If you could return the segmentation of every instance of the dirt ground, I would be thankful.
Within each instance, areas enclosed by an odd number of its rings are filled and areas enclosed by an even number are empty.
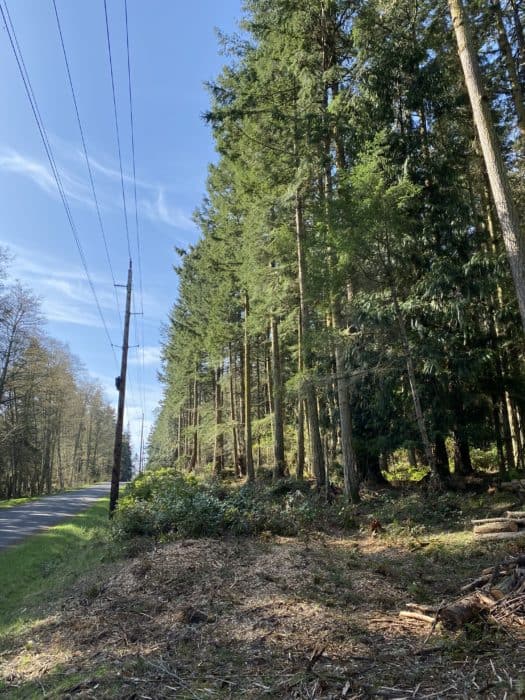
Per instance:
[[[25,638],[2,654],[0,670],[4,697],[146,698],[420,698],[525,698],[525,627],[495,627],[485,622],[454,633],[432,628],[428,624],[398,617],[406,602],[436,603],[456,597],[460,585],[477,576],[481,569],[517,551],[515,544],[481,545],[469,540],[469,535],[400,540],[367,534],[354,537],[246,538],[223,540],[189,540],[161,545],[118,564],[110,580],[87,579]]]

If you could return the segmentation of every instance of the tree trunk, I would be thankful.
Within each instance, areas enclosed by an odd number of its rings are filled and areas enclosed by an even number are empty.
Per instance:
[[[249,302],[248,292],[245,295],[244,312],[245,316],[244,323],[244,418],[245,440],[245,465],[248,481],[255,482],[255,473],[253,460],[252,443],[251,401],[251,355],[250,340],[248,330]]]
[[[491,396],[492,407],[495,439],[498,457],[498,469],[500,477],[504,477],[506,465],[503,448],[502,433],[501,428],[500,415],[497,396]]]
[[[274,315],[272,315],[271,322],[271,358],[273,393],[273,417],[274,445],[274,479],[282,479],[285,475],[285,454],[283,421],[284,417],[283,402],[283,390],[281,366],[279,340],[278,322]]]
[[[261,386],[260,367],[259,348],[259,344],[257,344],[257,349],[255,361],[256,373],[256,407],[257,429],[256,433],[257,441],[257,469],[260,469],[261,465],[261,432],[260,428],[261,408]]]
[[[297,450],[296,473],[297,479],[301,480],[304,478],[305,460],[305,448],[304,425],[304,401],[300,393],[297,404]]]
[[[514,29],[518,50],[517,55],[517,65],[518,77],[523,90],[525,90],[525,37],[518,4],[518,0],[509,0],[513,11]]]
[[[309,310],[306,300],[305,278],[306,274],[306,263],[304,251],[304,225],[301,199],[297,193],[295,209],[296,240],[298,267],[298,277],[300,304],[301,345],[302,357],[302,369],[306,372],[310,371],[309,354],[306,350],[306,338],[309,322]],[[322,443],[320,433],[315,389],[310,377],[303,380],[303,390],[306,401],[310,443],[310,456],[313,470],[319,490],[325,485],[325,468]]]
[[[229,378],[230,400],[230,406],[232,426],[233,455],[235,472],[237,477],[241,477],[239,466],[239,453],[237,435],[235,397],[235,379],[234,375],[235,369],[231,342],[229,345]]]
[[[517,213],[514,205],[505,167],[494,127],[491,118],[489,100],[483,89],[481,73],[469,30],[467,17],[461,0],[448,0],[449,7],[458,46],[459,55],[472,108],[474,120],[483,154],[492,194],[502,233],[516,290],[523,328],[525,329],[525,245]]]
[[[192,425],[193,429],[192,438],[192,444],[190,462],[188,468],[190,472],[194,470],[197,464],[198,446],[198,391],[197,372],[195,370],[193,386],[193,404]]]
[[[265,414],[270,415],[273,411],[273,404],[274,400],[273,395],[272,363],[271,354],[271,329],[270,327],[268,334],[270,341],[270,352],[267,347],[265,354],[265,369],[267,381],[266,380],[265,405]]]
[[[224,439],[222,427],[222,392],[220,383],[222,372],[222,368],[218,367],[215,374],[215,429],[214,452],[213,461],[215,474],[220,477],[222,475],[224,464]]]
[[[470,454],[470,448],[468,440],[463,429],[460,428],[453,431],[454,445],[454,469],[456,474],[465,475],[471,474],[473,470]]]
[[[343,354],[339,337],[336,337],[334,351],[335,355],[337,396],[339,405],[341,445],[344,482],[345,497],[354,503],[360,502],[359,485],[360,481],[356,461],[352,436],[352,420],[350,406],[350,397]],[[341,322],[338,304],[335,299],[332,305],[333,326],[337,335],[341,328]]]
[[[459,384],[453,383],[451,389],[452,405],[452,409],[454,425],[453,433],[454,445],[454,469],[456,474],[466,475],[472,473],[473,469],[470,456],[470,448],[465,427],[465,417],[462,394]]]
[[[367,452],[364,460],[363,469],[365,481],[372,486],[388,486],[389,482],[382,473],[380,455],[376,453]]]
[[[245,440],[245,417],[246,413],[245,404],[245,375],[244,344],[241,352],[240,350],[239,357],[240,366],[239,371],[240,381],[239,404],[239,410],[238,414],[240,423],[237,436],[239,445],[239,463],[238,465],[239,471],[242,476],[246,476],[246,448],[244,440]]]
[[[502,428],[502,432],[504,449],[507,466],[507,470],[513,471],[515,468],[514,453],[513,449],[512,436],[505,398],[505,392],[503,391],[500,396],[498,403]]]
[[[439,433],[435,435],[434,450],[434,457],[436,468],[442,481],[445,481],[448,477],[450,473],[448,453],[447,451],[444,437]]]
[[[500,0],[491,0],[491,5],[495,18],[498,36],[498,42],[499,46],[508,76],[517,119],[517,124],[520,135],[520,145],[522,154],[525,154],[525,97],[520,82],[513,55],[512,48],[509,41],[504,23]]]
[[[509,404],[510,416],[509,416],[511,423],[513,435],[513,441],[515,452],[515,458],[516,468],[522,471],[525,467],[523,449],[522,433],[520,424],[518,408],[515,401],[509,395]]]
[[[423,446],[424,452],[434,480],[439,484],[442,480],[441,475],[437,466],[434,453],[429,438],[422,408],[417,385],[415,369],[407,334],[405,320],[398,302],[397,293],[395,285],[391,285],[391,291],[395,314],[399,329],[407,367],[408,378],[413,400],[414,408],[418,427]]]
[[[177,429],[177,433],[175,451],[174,456],[175,454],[175,460],[178,461],[182,454],[182,430],[183,412],[183,408],[181,407],[178,414]]]

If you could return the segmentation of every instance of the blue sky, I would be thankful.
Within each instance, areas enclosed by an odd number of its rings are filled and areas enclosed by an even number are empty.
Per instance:
[[[144,376],[139,349],[131,349],[126,419],[136,443],[144,404],[146,435],[162,392],[157,377],[162,326],[177,295],[174,246],[188,246],[198,235],[190,217],[204,195],[208,163],[215,158],[211,134],[201,118],[209,103],[203,83],[216,77],[225,59],[219,53],[215,27],[229,33],[235,31],[242,0],[201,0],[195,4],[179,0],[128,0],[135,136],[138,205],[144,317],[132,328],[130,344],[144,339]],[[0,244],[8,247],[14,256],[9,272],[40,296],[49,334],[66,343],[106,390],[107,397],[116,406],[114,378],[119,372],[87,282],[76,247],[3,25],[0,40],[0,195]],[[122,334],[113,285],[91,191],[51,0],[6,0],[64,186],[92,278],[113,343],[120,346]],[[105,28],[103,0],[56,0],[116,282],[125,283],[128,258]],[[126,196],[136,284],[135,307],[140,306],[131,158],[131,145],[125,39],[124,0],[107,0],[114,66]],[[119,290],[120,308],[124,307],[124,294]]]

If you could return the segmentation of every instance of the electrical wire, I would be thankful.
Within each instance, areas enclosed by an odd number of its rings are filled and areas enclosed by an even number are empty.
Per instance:
[[[3,0],[4,4],[0,1],[0,12],[17,65],[37,126],[51,169],[78,251],[84,271],[108,340],[117,368],[118,364],[114,348],[108,328],[88,266],[87,261],[71,211],[52,149],[31,83],[22,52],[9,11],[7,0]]]
[[[94,178],[88,153],[87,146],[75,92],[66,49],[57,6],[56,0],[52,0],[62,50],[64,58],[67,75],[76,115],[77,122],[81,138],[84,156],[88,172],[92,195],[95,205],[97,216],[105,251],[107,261],[113,285],[117,311],[120,323],[122,326],[122,320],[114,272],[112,264],[106,235],[94,182]]]
[[[114,116],[119,162],[121,186],[127,245],[128,253],[130,260],[132,259],[128,219],[126,201],[122,160],[121,146],[116,97],[114,74],[109,23],[107,5],[107,0],[104,1],[105,24],[111,80]]]
[[[141,322],[140,327],[142,332],[138,338],[137,323],[135,326],[135,330],[140,348],[141,379],[139,381],[139,392],[141,392],[142,412],[144,416],[145,410],[145,360],[144,337],[144,316],[143,293],[142,270],[140,235],[137,194],[136,169],[135,144],[134,114],[133,107],[133,96],[131,70],[130,45],[129,32],[128,9],[127,0],[124,0],[125,27],[128,82],[128,89],[130,117],[133,187],[135,212],[136,242],[138,263],[139,281],[139,291]],[[143,444],[141,444],[140,448],[142,453]]]

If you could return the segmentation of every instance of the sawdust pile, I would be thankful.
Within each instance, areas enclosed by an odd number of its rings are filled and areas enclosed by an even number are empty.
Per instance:
[[[123,563],[109,581],[87,581],[19,647],[4,655],[0,676],[13,692],[38,685],[44,694],[61,678],[61,697],[144,699],[151,698],[420,698],[518,698],[525,673],[525,640],[520,631],[481,630],[475,640],[436,630],[428,640],[428,629],[416,620],[399,618],[399,611],[412,596],[416,585],[429,597],[452,591],[457,584],[452,571],[444,578],[441,560],[414,556],[411,550],[369,538],[344,540],[329,537],[304,540],[271,537],[266,539],[192,540],[165,545]]]

